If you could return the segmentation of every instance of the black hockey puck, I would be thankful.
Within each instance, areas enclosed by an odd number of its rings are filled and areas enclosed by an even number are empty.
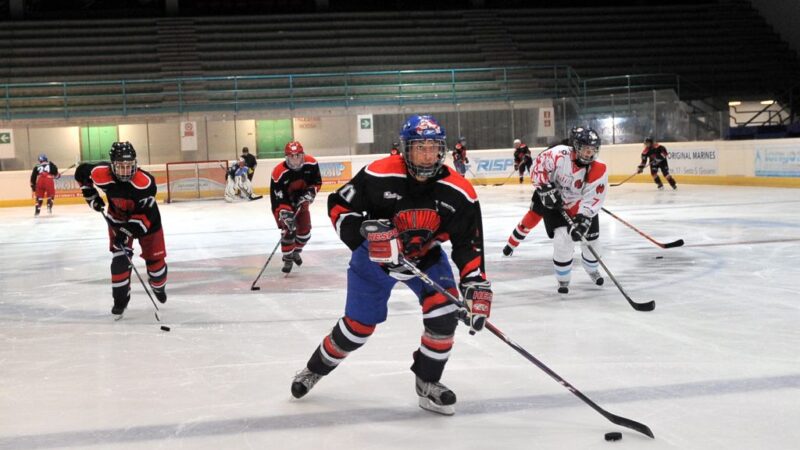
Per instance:
[[[609,432],[604,435],[606,441],[614,441],[621,440],[622,436],[620,432]]]
[[[655,259],[663,259],[663,256],[656,256]]]
[[[161,330],[169,332],[170,331],[170,327],[168,326],[161,326],[160,328]]]

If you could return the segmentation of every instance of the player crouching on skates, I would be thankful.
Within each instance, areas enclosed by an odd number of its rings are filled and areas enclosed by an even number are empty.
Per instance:
[[[414,352],[411,370],[416,376],[416,390],[421,408],[450,416],[455,412],[456,395],[439,381],[452,348],[460,310],[445,297],[405,270],[401,262],[401,256],[412,263],[454,295],[458,295],[449,259],[439,245],[449,239],[452,245],[452,258],[459,270],[460,287],[468,309],[467,318],[473,331],[481,330],[490,312],[492,292],[484,273],[483,242],[480,205],[472,185],[453,170],[443,164],[446,151],[445,129],[432,117],[415,115],[408,118],[401,130],[403,158],[392,156],[372,162],[328,198],[329,215],[340,238],[352,251],[347,277],[347,296],[344,314],[308,360],[306,367],[296,375],[291,387],[292,396],[302,398],[323,377],[335,369],[347,355],[364,345],[377,326],[387,319],[387,303],[394,285],[400,280],[415,293],[421,306],[424,329],[419,348]]]
[[[109,152],[111,163],[81,164],[76,168],[75,179],[81,187],[84,198],[91,208],[103,214],[105,203],[96,188],[103,190],[109,202],[107,212],[104,216],[108,224],[109,248],[113,255],[111,265],[112,292],[114,303],[111,313],[120,317],[129,303],[131,267],[129,258],[133,253],[133,240],[138,240],[142,250],[141,256],[146,262],[149,283],[157,299],[162,303],[166,303],[167,297],[165,289],[167,278],[166,252],[159,210],[156,201],[156,181],[151,174],[137,167],[136,153],[130,142],[114,142]]]
[[[240,158],[238,161],[231,165],[227,174],[227,183],[225,193],[225,201],[230,203],[234,201],[237,195],[242,199],[251,200],[256,200],[262,198],[253,196],[252,185],[248,177],[249,169],[246,165],[244,158]]]
[[[542,152],[535,160],[532,175],[536,189],[533,195],[531,206],[532,211],[543,218],[548,236],[553,240],[554,247],[553,260],[555,275],[559,285],[558,292],[564,294],[568,293],[574,254],[574,242],[581,241],[581,236],[591,243],[599,238],[598,214],[604,202],[607,183],[607,169],[604,162],[597,160],[601,142],[597,133],[593,129],[576,128],[572,136],[572,146],[558,145]],[[599,271],[599,264],[590,251],[582,244],[581,258],[583,267],[596,285],[601,286],[604,281]],[[568,227],[568,223],[564,216],[564,212],[571,217],[572,227]]]
[[[311,226],[309,208],[322,184],[320,169],[316,159],[310,155],[305,154],[302,145],[296,141],[290,141],[285,146],[285,161],[277,165],[272,172],[270,191],[271,206],[274,217],[281,232],[281,247],[284,265],[282,269],[282,273],[289,274],[294,264],[300,266],[303,262],[300,254],[310,238]]]

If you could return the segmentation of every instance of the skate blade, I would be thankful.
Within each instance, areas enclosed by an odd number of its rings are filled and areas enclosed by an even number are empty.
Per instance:
[[[455,414],[455,410],[454,405],[439,405],[435,403],[429,399],[424,397],[419,397],[419,407],[425,410],[444,415],[450,416]]]
[[[124,316],[124,312],[123,314],[115,315],[114,316],[114,322],[122,320]]]

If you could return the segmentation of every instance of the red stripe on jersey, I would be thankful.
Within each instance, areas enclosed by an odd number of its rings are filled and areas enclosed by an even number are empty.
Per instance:
[[[137,170],[131,178],[129,183],[138,189],[144,190],[150,187],[152,182],[151,178],[141,171]]]
[[[482,260],[481,256],[476,256],[475,258],[465,264],[463,268],[461,269],[460,274],[462,278],[471,272],[479,269],[481,264]],[[484,277],[483,275],[482,273],[482,277]]]
[[[374,161],[366,167],[366,171],[378,175],[397,175],[406,176],[407,171],[404,159],[390,156]]]
[[[424,334],[421,339],[421,342],[424,346],[437,351],[447,351],[451,349],[454,341],[454,337],[452,336],[445,338],[433,338]]]
[[[273,181],[277,183],[280,179],[282,175],[290,169],[286,166],[285,161],[284,161],[275,166],[275,167],[272,172],[271,176]]]
[[[454,170],[450,170],[448,166],[449,175],[440,180],[454,185],[466,193],[469,199],[473,201],[477,200],[477,195],[472,184]]]
[[[423,301],[422,307],[423,313],[427,313],[439,306],[446,304],[449,302],[447,297],[442,294],[437,292],[430,296],[425,298]],[[457,296],[459,295],[456,293],[454,294]]]
[[[351,210],[340,205],[336,205],[330,210],[329,215],[331,220],[335,228],[341,214],[351,212]]]
[[[130,271],[128,271],[118,274],[112,274],[111,280],[115,283],[118,282],[124,281],[130,277]]]
[[[312,156],[304,153],[304,164],[308,163],[309,164],[317,164],[317,160]]]
[[[326,352],[333,357],[337,359],[345,358],[348,354],[338,351],[334,345],[332,344],[330,335],[327,335],[323,341],[323,345]]]
[[[346,325],[348,329],[364,337],[371,335],[375,329],[375,325],[369,325],[363,324],[345,316],[344,319]]]
[[[134,214],[132,215],[131,215],[129,220],[138,220],[142,222],[148,231],[150,229],[151,225],[151,223],[145,214]]]
[[[99,166],[95,166],[91,171],[90,176],[92,180],[95,184],[102,185],[108,184],[114,182],[112,175],[110,167],[105,165],[101,165]]]
[[[586,180],[587,183],[592,183],[603,177],[605,175],[607,168],[604,162],[597,161],[593,161],[589,168],[589,172],[588,176]]]

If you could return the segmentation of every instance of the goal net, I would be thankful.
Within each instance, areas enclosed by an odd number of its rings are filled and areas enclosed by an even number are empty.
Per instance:
[[[225,189],[227,180],[228,160],[209,160],[202,161],[170,162],[166,164],[167,188],[167,203],[175,201],[187,200],[224,198]]]

